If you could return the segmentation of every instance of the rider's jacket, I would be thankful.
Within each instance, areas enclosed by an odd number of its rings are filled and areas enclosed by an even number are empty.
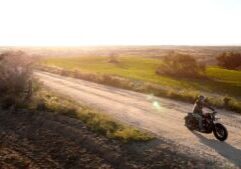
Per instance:
[[[215,110],[205,102],[200,100],[196,100],[193,108],[193,113],[198,113],[196,114],[202,115],[203,113],[203,108],[206,107],[212,110],[213,111]]]

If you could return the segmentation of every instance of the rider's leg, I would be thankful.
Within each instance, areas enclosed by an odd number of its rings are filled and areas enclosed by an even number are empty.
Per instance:
[[[202,120],[202,116],[196,113],[194,113],[194,115],[198,121],[199,123],[199,130],[203,130]]]
[[[199,128],[202,132],[203,128],[202,121],[202,116],[200,114],[198,119],[199,121]]]

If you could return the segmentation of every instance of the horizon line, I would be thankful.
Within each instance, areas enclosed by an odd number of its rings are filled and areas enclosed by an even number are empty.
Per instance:
[[[169,47],[241,47],[241,44],[217,44],[213,45],[209,44],[206,45],[202,44],[196,45],[198,44],[193,45],[185,44],[154,44],[156,45],[149,44],[151,45],[143,44],[116,44],[110,45],[112,44],[97,45],[98,44],[94,45],[0,45],[0,48],[17,48],[34,47],[71,47],[69,48],[74,47],[139,47],[137,46],[144,47],[158,47],[162,46]]]

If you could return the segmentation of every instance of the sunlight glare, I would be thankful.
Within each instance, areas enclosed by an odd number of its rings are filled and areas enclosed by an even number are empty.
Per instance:
[[[138,45],[185,44],[189,45],[204,44],[241,44],[241,22],[239,22],[239,16],[241,16],[240,3],[234,0],[229,1],[216,1],[200,0],[196,1],[190,0],[171,0],[167,1],[163,0],[101,0],[90,0],[86,1],[82,0],[43,0],[39,1],[27,0],[9,0],[7,1],[1,1],[0,10],[0,18],[1,22],[0,35],[0,44],[3,45],[83,45]]]

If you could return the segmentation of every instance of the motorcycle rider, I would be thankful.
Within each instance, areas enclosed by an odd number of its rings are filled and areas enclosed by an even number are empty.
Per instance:
[[[193,113],[194,117],[196,117],[198,119],[199,123],[199,129],[200,131],[204,131],[204,129],[202,124],[203,116],[202,118],[203,113],[203,109],[204,107],[208,108],[213,111],[215,110],[209,105],[208,105],[204,96],[200,95],[196,101],[195,102],[193,109]]]

